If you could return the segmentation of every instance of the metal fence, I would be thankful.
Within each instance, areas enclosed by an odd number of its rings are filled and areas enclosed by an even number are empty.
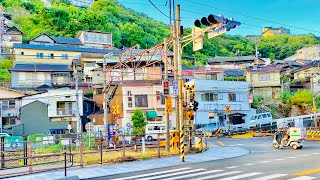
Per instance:
[[[1,149],[0,168],[0,178],[5,178],[33,173],[63,169],[66,176],[67,168],[76,167],[82,167],[94,164],[108,164],[119,163],[129,161],[141,160],[179,155],[179,131],[175,135],[171,133],[169,145],[166,143],[166,133],[157,134],[133,135],[116,135],[111,138],[107,142],[105,137],[100,134],[81,134],[81,137],[74,134],[67,135],[45,136],[34,140],[15,142],[4,142],[2,137],[0,144]],[[185,152],[195,153],[207,147],[205,138],[201,132],[186,132],[186,148]],[[152,141],[148,141],[147,137],[151,135],[154,137]]]

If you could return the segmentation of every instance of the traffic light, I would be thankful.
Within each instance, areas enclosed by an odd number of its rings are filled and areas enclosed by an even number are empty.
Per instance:
[[[163,84],[163,94],[165,95],[169,95],[170,94],[169,89],[169,81],[163,81],[162,86]]]
[[[241,24],[242,23],[233,20],[233,18],[232,18],[228,20],[226,25],[225,26],[226,30],[229,31],[237,26],[240,26]]]
[[[201,20],[196,20],[194,23],[195,26],[200,28],[204,26],[211,26],[215,24],[220,24],[218,23],[222,24],[225,23],[226,19],[222,16],[216,16],[211,14],[207,17],[202,17]]]
[[[197,111],[198,110],[198,106],[199,104],[197,101],[193,101],[193,111]]]

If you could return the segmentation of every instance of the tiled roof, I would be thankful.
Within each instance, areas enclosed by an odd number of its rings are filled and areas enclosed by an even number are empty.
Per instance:
[[[68,65],[61,65],[43,64],[15,64],[14,68],[10,69],[10,71],[12,71],[33,72],[37,71],[40,72],[69,72],[70,70]]]
[[[33,49],[45,50],[62,51],[67,51],[84,52],[101,53],[106,53],[106,54],[111,52],[115,54],[118,54],[122,52],[121,50],[114,50],[102,49],[83,47],[65,46],[58,45],[56,46],[44,45],[26,44],[19,44],[15,43],[14,45],[13,43],[13,48]]]
[[[253,61],[257,58],[254,56],[239,56],[237,57],[219,57],[209,58],[208,61],[209,64],[212,63],[230,62],[246,61]],[[259,60],[263,60],[261,59],[259,58]]]
[[[266,72],[264,73],[273,72],[280,72],[281,69],[279,69],[281,68],[274,65],[269,65],[267,66],[260,66],[256,69],[255,69],[251,66],[246,69],[250,72]]]
[[[292,72],[292,73],[299,72],[299,71],[307,69],[313,67],[320,67],[320,60],[315,60],[317,61],[314,61],[308,64],[303,66],[300,68],[293,71]]]
[[[56,43],[63,44],[77,45],[81,45],[81,41],[79,39],[75,38],[60,37],[50,36]]]
[[[185,76],[193,76],[194,73],[208,73],[219,72],[223,72],[223,69],[217,68],[210,67],[212,68],[208,69],[204,68],[206,67],[200,67],[199,69],[193,70],[182,70],[182,75]]]
[[[235,77],[244,76],[244,72],[246,72],[244,70],[236,69],[225,69],[224,72],[225,76],[231,76]]]

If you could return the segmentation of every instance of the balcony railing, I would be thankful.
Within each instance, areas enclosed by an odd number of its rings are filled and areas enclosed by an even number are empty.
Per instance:
[[[61,108],[57,108],[57,115],[72,115],[72,110],[71,109]]]

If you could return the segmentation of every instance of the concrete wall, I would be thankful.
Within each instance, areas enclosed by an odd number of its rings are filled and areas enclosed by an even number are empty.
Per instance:
[[[35,101],[31,103],[22,107],[21,110],[21,121],[24,125],[24,135],[41,134],[49,134],[51,128],[52,129],[58,129],[63,128],[67,129],[69,122],[67,121],[59,121],[61,122],[54,121],[50,121],[50,119],[48,116],[48,108],[46,104],[42,102],[38,101]]]

